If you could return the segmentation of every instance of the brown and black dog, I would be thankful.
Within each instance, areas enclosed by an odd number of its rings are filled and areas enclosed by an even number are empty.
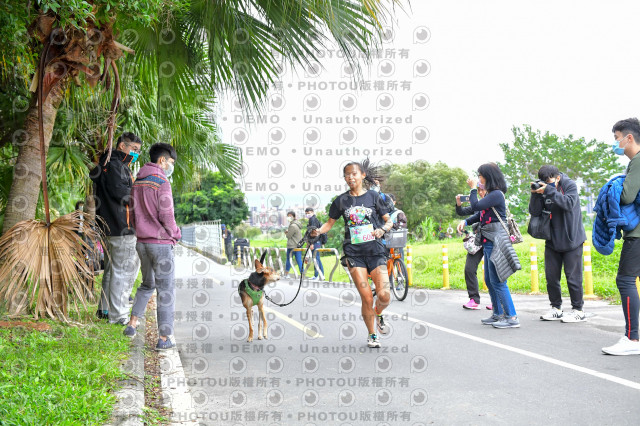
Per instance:
[[[255,272],[251,273],[248,279],[241,281],[238,287],[238,291],[243,305],[245,307],[249,325],[249,333],[247,342],[252,342],[253,338],[252,309],[254,305],[258,305],[258,339],[267,339],[267,323],[263,308],[264,294],[264,287],[267,285],[280,279],[279,274],[272,268],[263,266],[264,259],[266,254],[266,251],[262,256],[260,261],[255,260]]]

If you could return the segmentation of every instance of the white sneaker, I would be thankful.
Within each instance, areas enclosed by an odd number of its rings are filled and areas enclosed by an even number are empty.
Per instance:
[[[385,335],[389,333],[389,327],[385,322],[382,314],[376,316],[377,327],[380,333],[381,334]]]
[[[640,355],[640,342],[630,340],[624,335],[617,343],[609,347],[602,348],[602,352],[606,354],[623,356],[626,355]]]
[[[545,314],[540,316],[541,321],[542,320],[548,321],[561,320],[563,317],[563,311],[560,309],[553,307]]]
[[[373,348],[380,348],[380,344],[378,336],[375,334],[370,334],[367,341],[368,347]]]
[[[562,316],[561,322],[566,323],[572,323],[583,322],[587,321],[585,313],[581,310],[576,310],[574,309],[567,314]]]

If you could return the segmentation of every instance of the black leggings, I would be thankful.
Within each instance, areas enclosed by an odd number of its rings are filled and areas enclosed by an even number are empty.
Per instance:
[[[640,239],[634,238],[630,238],[624,240],[619,263],[618,274],[616,278],[616,283],[621,296],[621,303],[625,319],[625,336],[631,340],[639,340],[638,328],[639,324],[639,318],[640,302],[636,285],[636,279],[640,274]]]
[[[467,253],[464,272],[465,276],[465,280],[469,298],[474,300],[478,305],[480,302],[479,285],[478,283],[477,270],[480,263],[484,255],[483,249],[481,249],[474,254]]]

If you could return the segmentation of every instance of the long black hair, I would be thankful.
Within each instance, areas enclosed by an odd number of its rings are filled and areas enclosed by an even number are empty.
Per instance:
[[[483,176],[486,182],[485,185],[485,189],[489,192],[497,189],[502,191],[503,193],[507,193],[507,185],[503,174],[497,164],[493,163],[485,163],[479,167],[477,171],[479,175]]]
[[[352,166],[357,166],[362,174],[366,174],[364,179],[363,184],[367,189],[374,185],[375,185],[375,180],[382,182],[385,178],[379,174],[378,167],[374,166],[371,162],[368,157],[361,162],[351,162],[345,165],[343,169],[343,173],[345,173],[347,167]]]

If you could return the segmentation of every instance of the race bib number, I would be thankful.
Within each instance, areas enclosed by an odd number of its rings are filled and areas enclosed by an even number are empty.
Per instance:
[[[349,228],[350,232],[351,244],[359,244],[375,240],[375,236],[373,234],[374,229],[372,224],[362,225]]]

